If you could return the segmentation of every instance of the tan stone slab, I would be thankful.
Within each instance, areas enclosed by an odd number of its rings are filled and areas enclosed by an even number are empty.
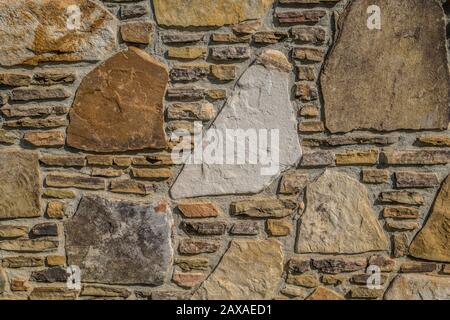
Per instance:
[[[166,26],[180,27],[199,26],[220,26],[239,23],[246,20],[257,19],[263,17],[272,5],[273,0],[223,0],[219,1],[203,0],[154,0],[153,3],[158,24]]]
[[[404,1],[374,0],[351,1],[338,23],[338,33],[334,46],[331,50],[321,78],[322,89],[325,107],[326,125],[331,132],[347,132],[357,129],[371,129],[381,131],[390,131],[400,129],[446,129],[448,124],[448,113],[450,81],[449,77],[445,33],[445,17],[441,4],[437,1],[408,0]],[[382,22],[381,30],[370,30],[367,26],[367,8],[372,5],[377,5],[381,8]]]
[[[417,234],[409,249],[409,253],[414,257],[428,260],[446,262],[450,262],[450,176],[448,176],[444,182],[435,201],[434,206],[423,229]]]
[[[26,218],[42,216],[40,200],[41,187],[39,169],[38,155],[33,152],[29,152],[14,150],[5,150],[0,152],[0,219],[9,218]]]

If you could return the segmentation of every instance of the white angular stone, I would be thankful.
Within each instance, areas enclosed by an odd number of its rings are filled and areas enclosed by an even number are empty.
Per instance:
[[[418,274],[403,274],[396,277],[391,284],[384,297],[385,300],[450,300],[450,278],[443,276],[426,275]]]
[[[389,242],[377,219],[376,214],[369,202],[368,192],[364,185],[344,173],[327,170],[324,174],[307,187],[306,199],[307,207],[301,218],[297,243],[297,252],[302,253],[354,254],[372,251],[389,250]]]
[[[244,73],[237,83],[233,93],[211,127],[225,135],[226,129],[239,129],[243,130],[256,129],[257,134],[262,129],[277,129],[279,133],[279,149],[271,148],[272,154],[279,153],[279,167],[276,171],[263,173],[263,169],[268,167],[259,161],[255,164],[250,164],[247,160],[245,164],[213,164],[203,162],[202,164],[186,164],[171,189],[173,199],[211,195],[236,194],[252,194],[259,193],[284,171],[295,165],[301,157],[301,148],[298,140],[296,116],[290,100],[290,75],[288,71],[289,62],[282,53],[272,50],[268,50]],[[249,154],[248,143],[241,141],[240,145],[245,147],[246,160]],[[227,135],[225,146],[231,145],[233,138]],[[203,144],[208,147],[212,145],[204,135]],[[237,156],[239,148],[235,148],[233,156]],[[260,144],[258,148],[267,150],[267,147]],[[269,149],[272,142],[267,138]],[[265,133],[266,138],[270,135],[270,131]],[[225,155],[226,147],[222,147]],[[260,152],[256,150],[254,155]]]

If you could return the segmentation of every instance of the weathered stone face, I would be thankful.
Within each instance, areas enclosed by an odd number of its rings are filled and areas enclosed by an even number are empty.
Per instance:
[[[403,274],[397,276],[393,281],[383,299],[390,300],[450,300],[450,281],[448,277],[430,275],[412,274]]]
[[[307,207],[301,218],[297,243],[297,252],[302,253],[342,253],[353,254],[371,251],[388,250],[389,244],[386,236],[377,220],[375,212],[369,202],[367,189],[361,183],[345,174],[331,171],[327,171],[307,187],[306,196]]]
[[[29,64],[33,65],[43,62],[61,61],[65,62],[82,61],[96,61],[105,58],[117,47],[117,19],[104,7],[96,1],[86,0],[17,0],[13,1],[7,0],[0,0],[0,65],[7,66],[22,64]],[[81,15],[79,29],[77,29],[76,14],[77,7]]]
[[[382,131],[388,131],[400,129],[446,129],[448,122],[449,86],[450,82],[446,49],[444,12],[438,1],[407,0],[403,1],[375,0],[351,1],[346,13],[339,22],[339,35],[326,63],[321,79],[325,106],[326,126],[332,132],[346,132],[357,129],[372,129]],[[366,26],[369,16],[366,12],[369,5],[377,5],[381,8],[382,30],[371,30]]]
[[[75,215],[65,223],[66,241],[66,247],[69,264],[79,266],[82,272],[83,282],[89,282],[113,284],[142,284],[161,285],[165,279],[173,260],[173,251],[171,243],[171,230],[173,222],[170,210],[164,201],[157,204],[149,204],[116,199],[111,200],[95,195],[86,195],[82,199]]]
[[[223,157],[219,160],[225,163],[225,157],[230,158],[231,152],[227,155],[227,148],[233,145],[237,139],[238,146],[234,148],[233,159],[238,159],[244,156],[247,160],[256,154],[257,160],[255,165],[245,160],[243,165],[233,160],[233,164],[213,164],[206,162],[202,164],[186,164],[183,170],[172,187],[171,194],[174,198],[194,197],[208,195],[257,193],[272,182],[281,172],[296,164],[301,157],[301,150],[296,129],[295,113],[289,98],[289,75],[288,71],[291,67],[287,59],[281,52],[273,50],[267,50],[262,55],[240,78],[232,95],[211,127],[223,136],[223,145],[218,144],[213,136],[204,139],[204,155],[220,156],[220,152],[207,151],[213,149],[222,150]],[[273,147],[267,130],[265,135],[267,146],[260,142],[263,140],[257,137],[259,146],[251,142],[245,142],[246,131],[259,133],[261,129],[270,130],[279,129],[279,147]],[[262,163],[260,154],[268,149],[274,154],[279,154],[279,168],[271,171],[267,170],[270,165]],[[241,130],[241,134],[237,138],[226,134],[228,129]],[[242,138],[244,142],[238,140]]]
[[[87,151],[108,152],[134,150],[149,148],[165,148],[167,144],[163,127],[163,100],[168,79],[168,72],[166,66],[139,49],[132,47],[127,51],[119,52],[98,67],[85,77],[77,92],[70,115],[70,123],[67,133],[67,142],[70,146]]]
[[[218,266],[212,274],[201,286],[194,295],[192,299],[223,300],[247,300],[270,299],[274,297],[279,284],[280,279],[283,269],[283,255],[279,241],[274,240],[233,240]]]
[[[264,16],[271,6],[274,0],[223,0],[219,1],[201,0],[153,0],[156,17],[158,24],[166,26],[186,27],[193,26],[219,26],[238,23],[245,20],[258,19]]]
[[[450,176],[448,176],[444,182],[434,204],[434,206],[426,223],[422,230],[417,234],[409,249],[409,253],[414,257],[429,260],[446,262],[450,262]]]
[[[37,153],[12,150],[4,150],[0,152],[0,219],[37,217],[41,215],[40,192],[40,180],[38,156]]]

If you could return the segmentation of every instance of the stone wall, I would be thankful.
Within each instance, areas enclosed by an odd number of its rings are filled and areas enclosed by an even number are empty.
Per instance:
[[[450,1],[433,0],[274,0],[107,0],[0,0],[0,299],[450,299],[450,192],[449,75],[448,70]],[[173,163],[169,152],[178,142],[171,134],[182,128],[192,133],[195,120],[213,128],[279,128],[282,173],[262,178],[252,166],[181,166]],[[368,7],[375,4],[381,8],[381,30],[367,28]],[[67,287],[67,265],[81,268],[82,289]],[[381,272],[381,287],[373,289],[366,287],[372,266]]]

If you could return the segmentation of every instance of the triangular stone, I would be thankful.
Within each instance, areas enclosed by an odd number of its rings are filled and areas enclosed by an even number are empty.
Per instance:
[[[370,129],[382,131],[391,131],[401,129],[446,129],[448,124],[448,112],[450,84],[445,33],[445,15],[440,1],[408,0],[351,0],[338,21],[338,34],[334,45],[330,52],[321,77],[321,84],[324,102],[326,126],[332,132],[347,132],[360,129]],[[370,28],[366,25],[378,16],[381,20],[381,30]],[[374,5],[381,9],[377,14]]]
[[[363,184],[344,173],[327,170],[325,173],[307,187],[306,196],[306,209],[301,218],[297,246],[297,252],[302,253],[350,254],[375,251],[389,250],[388,240],[379,223],[375,213],[370,203],[367,190]]]
[[[167,144],[163,127],[163,100],[168,80],[168,72],[167,67],[140,49],[131,47],[127,50],[120,52],[101,64],[84,78],[77,92],[70,114],[70,123],[67,134],[67,145],[86,151],[107,152],[113,152],[144,149],[149,148],[165,148]]]
[[[422,230],[415,237],[409,249],[409,254],[415,257],[428,260],[446,262],[450,262],[450,174],[444,182],[435,201],[433,208]]]
[[[239,194],[252,194],[260,192],[266,187],[283,171],[295,165],[301,157],[301,150],[298,138],[296,115],[290,100],[290,71],[292,67],[284,54],[275,50],[266,50],[259,58],[257,62],[250,66],[238,81],[233,93],[209,130],[206,135],[214,129],[222,135],[224,143],[221,149],[225,155],[228,147],[237,141],[237,145],[244,147],[245,156],[248,160],[250,154],[256,155],[258,161],[254,164],[247,161],[243,164],[224,164],[226,159],[220,158],[223,162],[219,164],[206,162],[200,163],[187,163],[175,182],[171,190],[172,198],[196,197],[210,195]],[[272,147],[273,140],[269,137],[267,145],[262,143],[262,139],[258,138],[257,144],[241,142],[234,137],[225,133],[230,129],[241,130],[239,137],[243,138],[247,131],[255,132],[259,136],[262,132],[267,138],[277,129],[279,134],[279,146]],[[266,152],[268,148],[272,155],[279,154],[279,166],[266,171],[271,166],[262,162],[260,157],[261,151]],[[208,146],[216,144],[214,140],[203,139],[205,155]],[[235,159],[244,154],[239,152],[239,148],[235,146],[233,155]],[[258,150],[249,148],[257,146]]]

